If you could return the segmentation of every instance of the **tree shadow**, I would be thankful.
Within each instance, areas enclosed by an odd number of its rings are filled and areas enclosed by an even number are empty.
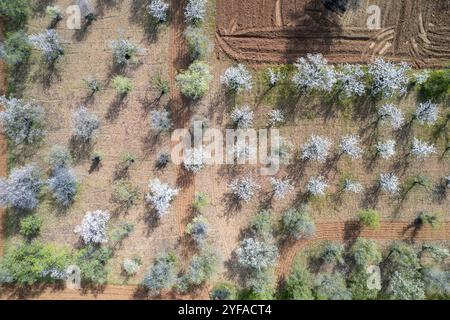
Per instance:
[[[118,117],[121,111],[122,110],[126,107],[127,103],[126,97],[128,97],[124,94],[118,94],[113,101],[109,107],[107,113],[105,117],[107,120],[112,122],[116,120],[117,120]]]

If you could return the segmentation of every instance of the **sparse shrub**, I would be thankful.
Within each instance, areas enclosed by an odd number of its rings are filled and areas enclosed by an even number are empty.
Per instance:
[[[161,23],[167,21],[167,13],[169,8],[169,4],[162,0],[151,0],[150,4],[147,6],[147,10],[152,17],[157,21]]]
[[[77,180],[75,174],[72,169],[65,167],[61,167],[54,170],[52,177],[47,181],[49,190],[53,193],[53,197],[58,204],[65,207],[71,204],[75,197],[77,190]]]
[[[247,106],[245,105],[246,106],[239,107],[235,107],[235,109],[231,112],[230,117],[235,126],[240,129],[246,129],[252,126],[253,122],[254,114],[252,110]]]
[[[398,177],[395,174],[391,173],[382,173],[381,175],[380,173],[379,185],[381,189],[382,190],[390,194],[394,195],[398,194],[399,190],[400,190]]]
[[[63,19],[61,9],[57,6],[47,6],[46,9],[46,13],[52,20],[55,23]]]
[[[38,283],[53,282],[64,280],[66,276],[65,270],[69,264],[69,256],[68,251],[64,248],[57,247],[52,245],[44,245],[38,242],[34,242],[28,243],[22,243],[7,250],[3,259],[2,265],[4,270],[8,272],[8,279],[20,286],[31,286]]]
[[[267,242],[262,241],[251,238],[247,238],[242,240],[239,247],[236,249],[236,253],[239,264],[243,267],[248,269],[252,271],[262,271],[274,266],[278,257],[278,250],[276,246]]]
[[[119,165],[121,170],[127,170],[135,163],[136,159],[135,155],[134,155],[130,153],[126,153],[121,156],[121,161]]]
[[[136,64],[138,61],[138,55],[143,53],[144,49],[140,48],[133,43],[123,38],[119,38],[118,40],[111,41],[110,46],[113,56],[114,62],[119,66],[125,66],[131,64]]]
[[[111,238],[114,247],[118,245],[129,236],[134,230],[134,225],[127,222],[123,222],[125,223],[121,223],[117,228],[116,227],[112,233]]]
[[[353,245],[351,249],[351,253],[354,260],[358,268],[365,268],[371,265],[378,265],[382,261],[382,257],[380,249],[375,241],[362,238],[358,238],[356,242]]]
[[[297,71],[293,78],[293,82],[298,86],[300,90],[305,92],[320,91],[331,92],[337,81],[336,73],[334,67],[328,64],[327,60],[323,58],[322,54],[308,54],[306,58],[299,58],[295,66]]]
[[[445,69],[432,71],[430,75],[426,81],[422,84],[420,90],[422,95],[427,99],[435,101],[444,100],[450,96],[450,68],[443,68]]]
[[[133,84],[130,78],[118,75],[113,78],[112,83],[113,88],[117,91],[118,94],[123,95],[123,96],[128,94],[133,91]]]
[[[191,236],[197,245],[201,246],[205,241],[208,235],[209,228],[209,224],[206,218],[202,216],[197,216],[187,225],[186,229],[186,233]]]
[[[200,192],[196,192],[194,197],[193,206],[194,209],[200,212],[202,209],[210,204],[210,201],[206,193]]]
[[[434,145],[433,144],[422,141],[416,138],[414,138],[412,143],[411,150],[411,154],[418,159],[424,159],[430,156],[435,153],[436,153],[436,149]]]
[[[220,283],[215,285],[211,291],[210,294],[210,299],[213,300],[236,300],[237,298],[237,291],[234,285],[230,283],[227,283],[223,282],[225,283]]]
[[[154,110],[150,112],[150,124],[152,129],[159,133],[170,130],[171,126],[172,128],[172,123],[169,114],[169,112],[164,110],[162,111]]]
[[[238,201],[242,201],[249,202],[254,196],[256,192],[256,191],[260,189],[260,187],[255,181],[252,177],[248,176],[232,181],[229,186],[229,187],[233,195]]]
[[[351,300],[352,296],[351,292],[347,288],[345,279],[342,275],[338,274],[328,275],[329,274],[319,275],[316,284],[314,292],[317,300]]]
[[[422,211],[421,213],[420,211],[418,218],[417,217],[417,222],[422,225],[430,225],[434,228],[435,228],[439,227],[441,223],[439,215],[435,213],[425,212],[427,211]]]
[[[83,219],[81,224],[75,228],[75,233],[79,234],[83,240],[85,244],[99,244],[108,242],[107,230],[108,224],[110,218],[110,214],[106,211],[97,210],[92,212],[87,212]]]
[[[171,203],[174,198],[178,193],[178,190],[171,187],[168,184],[162,183],[157,179],[152,179],[149,184],[150,191],[146,197],[146,201],[152,204],[157,213],[159,217],[161,217],[166,214],[170,207]]]
[[[270,180],[271,182],[273,194],[275,198],[275,199],[280,200],[285,198],[288,194],[293,192],[294,188],[290,180],[285,179],[281,179],[271,178]]]
[[[208,92],[210,83],[212,79],[209,66],[205,63],[200,61],[194,61],[189,67],[186,71],[182,72],[176,76],[176,81],[183,95],[194,100],[197,100],[201,98]]]
[[[379,213],[376,211],[372,209],[367,209],[359,212],[358,215],[359,220],[362,225],[368,227],[372,229],[378,229],[380,226],[380,222]]]
[[[127,258],[123,260],[122,267],[123,271],[125,272],[128,277],[133,276],[138,272],[141,265],[142,264],[140,259],[139,258],[127,259]]]
[[[119,205],[123,210],[128,210],[134,205],[135,205],[140,195],[137,187],[133,187],[129,182],[121,180],[115,184],[113,193],[112,198],[115,203]]]
[[[404,115],[402,111],[393,105],[391,104],[384,104],[386,105],[381,106],[378,111],[378,119],[383,122],[390,122],[390,124],[394,130],[399,130],[403,125],[405,121]]]
[[[188,26],[185,30],[184,35],[186,39],[190,57],[193,60],[202,60],[206,58],[208,54],[210,49],[210,45],[208,37],[204,34],[201,28],[193,26]]]
[[[237,66],[233,66],[228,68],[220,79],[221,83],[227,87],[230,90],[238,93],[242,91],[250,91],[252,88],[252,77],[250,73],[243,64],[238,64]]]
[[[307,191],[310,195],[315,196],[325,196],[328,185],[324,178],[321,176],[317,176],[319,177],[311,177],[308,182],[307,185]]]
[[[283,231],[287,236],[292,238],[296,240],[312,238],[315,234],[316,228],[313,219],[309,215],[306,208],[299,209],[301,210],[291,209],[287,210],[283,215],[282,221],[282,225]]]
[[[85,283],[97,285],[104,285],[106,284],[109,272],[107,265],[109,261],[113,256],[113,252],[111,248],[101,247],[94,245],[88,245],[76,252],[75,257],[76,265],[79,266],[81,272],[82,280]]]
[[[396,142],[395,140],[387,140],[385,141],[381,141],[377,143],[376,148],[376,153],[382,158],[386,160],[388,160],[395,155],[396,151],[395,152]]]
[[[372,95],[379,95],[387,97],[391,97],[397,94],[401,94],[402,95],[406,93],[409,80],[408,72],[411,70],[410,66],[403,62],[397,65],[391,62],[378,58],[371,65],[370,63],[368,71],[372,81]]]
[[[356,65],[344,64],[340,69],[337,74],[337,85],[339,89],[343,92],[346,97],[359,96],[357,97],[363,96],[366,90],[365,87],[365,73],[360,65]]]
[[[354,135],[351,135],[343,137],[341,142],[340,147],[342,153],[348,156],[352,159],[357,159],[361,158],[363,151],[361,147],[360,146],[360,140],[359,136]]]
[[[154,87],[159,93],[159,98],[163,97],[163,96],[168,94],[170,91],[170,85],[168,81],[161,78],[161,76],[158,76],[153,79],[152,80],[152,84]]]
[[[30,14],[30,9],[29,0],[13,0],[15,1],[7,0],[0,0],[0,16],[6,21],[7,29],[20,29],[24,27]]]
[[[30,239],[36,237],[40,232],[43,222],[41,218],[39,216],[35,215],[29,215],[21,220],[20,223],[20,234],[24,237],[28,239]]]
[[[325,162],[328,156],[331,145],[331,141],[327,138],[315,135],[312,135],[309,139],[301,148],[301,160],[315,160],[321,162]]]
[[[8,68],[12,69],[17,68],[18,65],[25,64],[29,61],[29,58],[31,54],[32,45],[31,44],[28,37],[24,31],[19,31],[15,32],[6,34],[6,39],[2,45],[0,45],[0,56],[5,62]]]
[[[40,50],[46,62],[51,65],[53,64],[64,55],[64,51],[62,47],[56,30],[52,29],[48,29],[42,33],[28,36],[30,41],[36,49]]]
[[[207,0],[189,0],[186,7],[184,12],[186,21],[190,23],[197,24],[203,21],[205,17],[206,13],[206,8]]]
[[[55,171],[60,168],[62,168],[69,167],[72,163],[72,158],[70,152],[65,146],[61,145],[53,145],[48,156],[48,163],[49,163],[52,170]]]
[[[2,125],[2,129],[11,142],[17,145],[24,144],[33,144],[40,140],[44,135],[44,111],[42,107],[36,104],[13,98],[11,100],[4,97],[0,97],[0,103],[4,105],[5,109],[4,111],[0,112],[0,121]]]
[[[100,126],[100,122],[96,114],[91,113],[83,106],[82,106],[74,113],[73,117],[74,129],[73,136],[77,139],[79,139],[85,142],[89,142],[92,138],[96,131]]]
[[[93,96],[101,90],[101,86],[98,80],[94,76],[89,76],[87,79],[83,79],[82,81],[85,86],[87,90],[88,96],[91,97]]]
[[[42,184],[40,169],[32,164],[24,167],[15,169],[11,172],[7,180],[3,179],[0,180],[0,204],[4,207],[10,207],[21,210],[26,210],[30,211],[35,209],[38,205],[39,199],[38,199]]]
[[[177,257],[172,253],[167,253],[156,258],[153,263],[151,267],[145,277],[143,281],[143,285],[149,290],[149,293],[153,295],[160,294],[162,290],[170,290],[176,282],[177,270]]]
[[[312,275],[307,268],[297,262],[294,266],[293,270],[287,278],[285,285],[285,298],[292,300],[314,300],[313,291],[313,279]]]

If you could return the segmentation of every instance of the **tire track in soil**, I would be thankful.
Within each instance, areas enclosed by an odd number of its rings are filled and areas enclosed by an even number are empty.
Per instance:
[[[280,251],[280,260],[278,264],[276,272],[278,277],[286,276],[290,271],[296,255],[300,250],[313,243],[319,241],[327,240],[332,241],[350,241],[355,239],[359,236],[369,239],[381,241],[404,240],[426,240],[431,241],[446,240],[450,240],[450,222],[444,222],[440,229],[435,229],[428,226],[424,226],[419,230],[414,228],[410,222],[382,222],[379,229],[375,230],[371,230],[364,228],[360,230],[358,222],[329,222],[316,224],[316,234],[313,239],[305,240],[300,240],[293,244],[284,246]]]

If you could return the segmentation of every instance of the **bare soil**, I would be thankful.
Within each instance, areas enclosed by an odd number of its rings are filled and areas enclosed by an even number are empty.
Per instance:
[[[272,1],[258,0],[217,0],[217,29],[216,38],[219,48],[233,59],[243,61],[277,63],[292,62],[299,57],[311,53],[320,52],[333,63],[366,63],[376,56],[384,56],[392,60],[400,60],[405,61],[417,67],[438,67],[447,63],[450,58],[450,7],[445,1],[435,0],[392,0],[362,1],[360,6],[348,8],[345,12],[327,10],[321,0],[276,0]],[[377,5],[381,11],[381,29],[371,30],[366,26],[369,15],[366,11],[369,5]]]

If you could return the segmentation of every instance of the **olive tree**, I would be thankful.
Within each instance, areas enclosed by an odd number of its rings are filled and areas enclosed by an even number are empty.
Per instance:
[[[0,112],[0,122],[2,126],[2,130],[11,142],[17,145],[24,144],[32,144],[40,140],[44,135],[44,109],[39,105],[14,98],[8,99],[4,97],[0,97],[0,102],[5,108],[5,110]]]
[[[292,81],[298,86],[300,90],[305,92],[320,91],[331,92],[337,81],[336,73],[334,67],[328,64],[327,60],[323,56],[322,54],[308,54],[306,58],[299,58],[295,66],[297,69]]]
[[[156,211],[156,212],[160,218],[166,214],[170,207],[174,197],[178,195],[178,189],[172,188],[169,184],[161,183],[159,179],[154,179],[150,181],[149,186],[150,192],[146,196],[146,201],[152,205]]]
[[[369,65],[368,72],[372,79],[372,95],[381,95],[387,97],[391,97],[397,94],[402,94],[406,93],[409,80],[408,73],[411,69],[409,65],[403,62],[397,65],[391,62],[383,60],[382,58],[377,58],[373,63]]]
[[[55,63],[64,53],[64,51],[62,47],[56,30],[52,29],[49,29],[39,34],[30,35],[29,38],[30,41],[36,49],[40,50],[46,62],[51,65]]]
[[[351,300],[352,296],[351,292],[347,289],[345,278],[341,274],[337,273],[335,274],[323,274],[319,275],[316,281],[315,291],[315,295],[318,300]]]
[[[16,32],[7,34],[6,38],[2,44],[0,44],[0,56],[5,62],[8,68],[12,68],[11,71],[15,69],[18,65],[26,64],[29,60],[31,54],[32,46],[30,42],[28,37],[24,31],[18,31]]]
[[[100,126],[100,122],[97,115],[91,113],[82,105],[73,115],[73,120],[74,128],[73,135],[75,138],[85,142],[89,142],[93,136]]]
[[[248,91],[252,89],[252,77],[250,73],[247,69],[243,64],[238,64],[237,66],[233,66],[228,68],[220,78],[221,83],[225,86],[231,91],[238,92],[244,91]]]
[[[209,66],[205,62],[199,61],[195,61],[187,69],[176,76],[176,82],[180,89],[183,95],[191,99],[196,100],[201,98],[208,92],[210,84],[212,77]]]
[[[375,241],[362,238],[358,238],[351,248],[351,252],[353,259],[358,267],[364,268],[371,265],[377,265],[381,263],[382,259],[382,255],[380,249]]]
[[[147,10],[150,15],[156,20],[159,22],[163,22],[167,21],[167,13],[169,8],[169,4],[162,0],[151,0],[150,4],[147,6]]]
[[[154,260],[152,265],[147,273],[144,278],[143,282],[143,286],[147,288],[150,294],[160,294],[162,290],[168,290],[172,288],[176,281],[177,277],[177,260],[176,256],[172,253],[168,253],[159,256]]]
[[[108,223],[110,219],[110,215],[108,211],[96,210],[97,211],[87,212],[83,219],[81,224],[75,228],[75,233],[79,234],[83,240],[85,244],[100,244],[108,242],[108,237],[107,233]]]
[[[208,37],[204,34],[202,29],[198,27],[192,26],[188,26],[184,34],[189,50],[189,54],[192,60],[202,60],[206,58],[208,53],[210,49],[210,45]]]
[[[328,138],[315,135],[312,135],[305,144],[302,145],[301,150],[301,160],[315,160],[321,162],[325,162],[328,156],[330,147],[332,143]]]
[[[59,205],[63,206],[67,206],[72,203],[75,197],[77,190],[77,180],[75,174],[73,170],[66,167],[59,167],[53,172],[53,176],[47,182],[49,190],[53,193],[54,198]]]
[[[69,167],[72,163],[72,158],[69,150],[65,146],[56,144],[58,145],[53,145],[49,153],[47,160],[50,165],[51,169],[54,171],[60,168],[62,168]]]
[[[283,231],[287,236],[292,238],[296,240],[312,238],[315,234],[316,230],[315,223],[309,215],[306,208],[301,208],[300,210],[292,209],[287,210],[283,215],[282,222]]]
[[[256,191],[260,189],[260,187],[252,177],[248,176],[236,179],[230,183],[229,187],[234,198],[239,201],[249,202],[255,195]]]
[[[11,207],[16,209],[29,211],[34,210],[37,206],[39,201],[38,197],[41,190],[42,185],[40,169],[32,164],[21,168],[13,169],[8,178],[8,179],[0,179],[0,205],[4,207]]]

